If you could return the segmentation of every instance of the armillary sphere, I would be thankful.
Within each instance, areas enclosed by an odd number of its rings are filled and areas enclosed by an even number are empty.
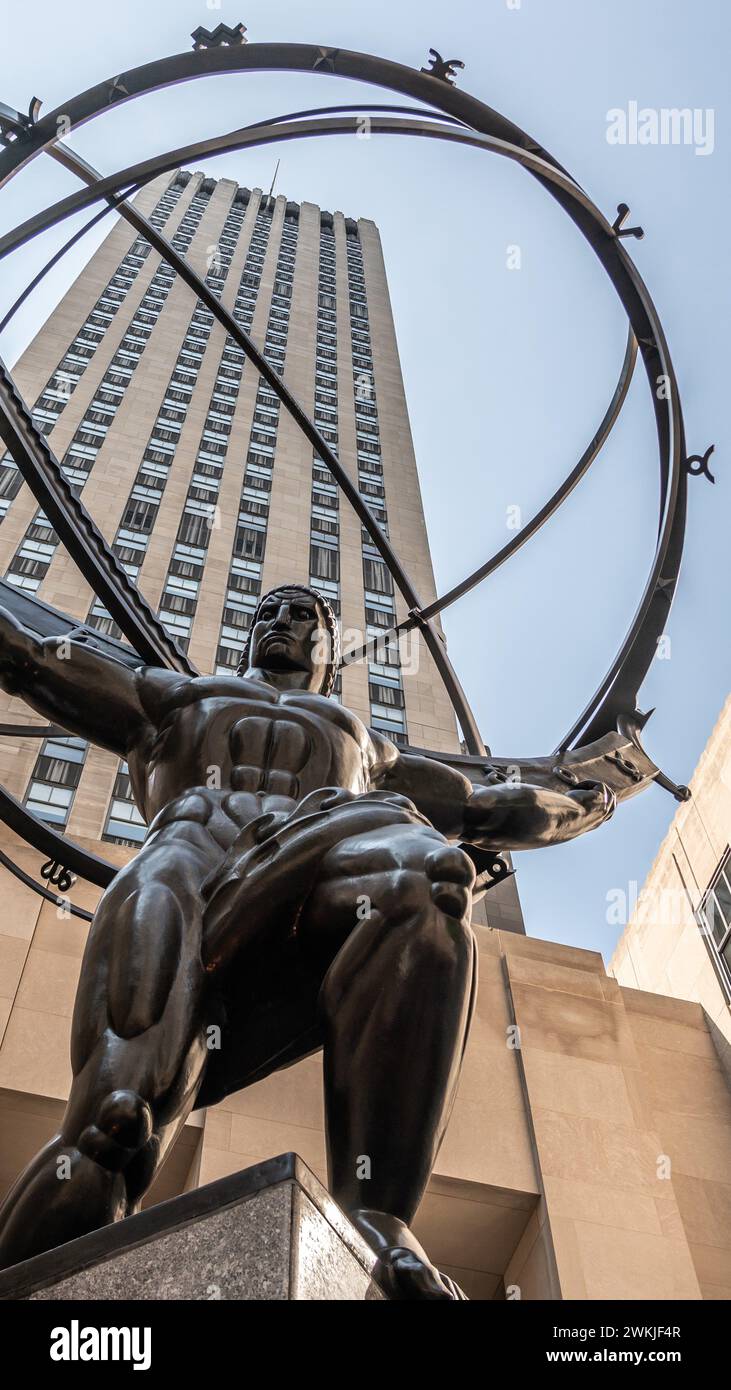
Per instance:
[[[17,299],[0,326],[4,327],[53,263],[95,223],[112,210],[127,220],[202,301],[278,396],[350,502],[388,568],[407,608],[407,617],[384,637],[418,627],[439,671],[461,727],[466,753],[457,756],[417,749],[463,769],[473,781],[494,782],[513,776],[556,789],[588,779],[604,781],[622,801],[656,780],[682,801],[690,794],[659,771],[640,744],[640,732],[648,716],[638,709],[638,693],[665,628],[679,573],[685,528],[687,476],[701,456],[687,456],[677,381],[657,310],[623,243],[643,230],[624,226],[630,209],[621,203],[611,223],[561,165],[533,138],[482,102],[454,87],[455,72],[464,65],[430,50],[429,66],[418,70],[375,56],[322,45],[246,43],[243,26],[220,25],[212,32],[196,29],[193,49],[108,78],[41,118],[41,103],[33,97],[27,116],[0,104],[0,187],[39,154],[48,155],[78,177],[84,186],[0,237],[0,259],[78,211],[102,203],[102,208],[61,248]],[[599,428],[566,479],[513,539],[459,584],[424,606],[404,566],[331,448],[264,356],[188,263],[127,199],[155,177],[205,157],[308,137],[355,133],[367,115],[371,132],[439,140],[473,147],[520,163],[562,207],[591,246],[618,295],[628,318],[627,346],[616,385]],[[499,757],[487,752],[434,618],[499,568],[538,531],[582,479],[612,431],[628,391],[639,350],[648,379],[658,438],[660,481],[659,520],[655,550],[645,588],[623,642],[595,693],[551,754],[541,758]],[[212,75],[266,71],[327,74],[360,81],[421,103],[420,107],[388,104],[340,105],[293,112],[174,149],[102,177],[59,137],[110,109],[160,88]],[[40,636],[65,633],[101,647],[127,665],[158,664],[194,674],[195,669],[131,581],[76,494],[0,360],[0,435],[60,539],[126,638],[125,643],[96,632],[2,581],[2,602]],[[77,875],[106,888],[117,867],[79,846],[36,818],[4,789],[0,789],[0,818],[48,859],[41,873],[64,893]],[[505,876],[509,867],[496,856],[483,855],[478,865],[483,888]],[[55,726],[2,725],[1,735],[46,737]],[[57,903],[62,899],[27,875],[4,854],[0,860],[39,893]],[[347,656],[348,663],[366,658],[373,643]]]

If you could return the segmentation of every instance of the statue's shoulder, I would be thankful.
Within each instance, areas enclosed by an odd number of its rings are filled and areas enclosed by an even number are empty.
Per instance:
[[[175,707],[192,699],[196,698],[191,688],[196,684],[197,678],[161,667],[144,666],[137,668],[135,675],[140,701],[149,718],[155,721]]]
[[[164,717],[184,708],[206,700],[217,699],[241,700],[276,703],[279,697],[277,692],[259,682],[232,675],[209,675],[191,676],[162,668],[142,667],[137,672],[140,688],[140,695],[142,702],[151,714]]]

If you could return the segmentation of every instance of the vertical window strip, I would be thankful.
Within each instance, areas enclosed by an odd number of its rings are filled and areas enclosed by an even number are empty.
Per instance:
[[[266,541],[280,406],[279,398],[260,376],[250,432],[238,517],[216,652],[216,673],[231,674],[236,671],[261,591],[261,577]],[[288,208],[283,221],[265,337],[264,356],[279,375],[284,371],[299,232],[299,212]],[[265,222],[261,209],[255,225],[256,245],[245,266],[237,302],[243,327],[249,332],[259,288],[271,218],[267,211]]]
[[[145,296],[138,307],[87,411],[66,451],[62,464],[68,480],[80,494],[89,476],[97,455],[151,335],[154,325],[162,312],[176,274],[161,264],[151,283],[157,293],[156,297]],[[34,591],[38,589],[46,575],[58,545],[58,538],[40,513],[35,516],[6,572],[6,579],[15,586]],[[188,226],[184,235],[185,244],[189,246],[211,195],[198,192],[192,200],[187,214]],[[42,550],[34,545],[33,530],[46,523]]]
[[[363,256],[358,232],[349,228],[346,232],[346,252],[348,275],[357,459],[360,491],[387,535],[388,529],[379,427]],[[369,661],[369,694],[371,725],[399,744],[409,744],[400,661],[397,648],[376,655],[387,655],[388,661]],[[376,636],[378,629],[394,626],[396,619],[392,580],[389,571],[366,530],[362,528],[361,545],[368,636]]]
[[[113,547],[131,578],[137,580],[175,457],[177,445],[213,326],[213,314],[197,300],[180,351],[125,508]],[[209,528],[214,519],[220,472],[215,452],[220,452],[217,436],[209,442],[206,435],[217,433],[228,443],[215,416],[223,413],[212,400],[198,453],[198,467],[207,477],[194,475],[183,515],[192,497],[196,502],[192,510],[208,519]],[[247,200],[232,203],[216,243],[208,248],[206,283],[218,299],[223,291],[246,211]],[[185,588],[169,581],[179,563],[176,549],[165,584],[160,614],[168,629],[181,646],[187,650],[197,591],[189,582]],[[103,607],[94,602],[88,618],[89,624],[115,636],[122,636]],[[184,560],[186,580],[201,567],[192,551]],[[218,375],[213,390],[214,398],[221,383]],[[182,540],[198,539],[179,535]],[[205,525],[197,528],[205,535]]]
[[[128,250],[79,331],[67,349],[60,363],[42,390],[32,409],[35,425],[43,434],[50,433],[69,401],[89,363],[133,285],[151,249],[150,243],[139,236]],[[179,176],[158,201],[149,220],[160,229],[168,219],[181,195],[189,176]],[[0,468],[8,468],[12,463],[11,456],[7,453],[0,458]],[[7,511],[6,507],[0,510],[0,522]],[[17,495],[19,484],[12,496]]]

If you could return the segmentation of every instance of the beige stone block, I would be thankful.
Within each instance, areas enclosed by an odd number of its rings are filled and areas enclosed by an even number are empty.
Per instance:
[[[585,969],[581,970],[515,953],[509,956],[509,974],[511,982],[539,987],[548,990],[576,994],[599,1000],[607,999],[604,987],[605,982],[601,976]],[[546,1000],[546,1007],[550,1009],[552,1003]]]
[[[0,1050],[0,1085],[16,1090],[65,1099],[71,1084],[71,1069],[69,1055],[69,1020],[61,1015],[25,1009],[15,1006],[9,1021]]]
[[[532,1301],[561,1298],[561,1288],[557,1272],[551,1227],[546,1217],[544,1203],[541,1202],[529,1221],[524,1234],[506,1268],[504,1282],[507,1295],[511,1298],[511,1289],[518,1290],[521,1301]]]
[[[660,1235],[664,1233],[655,1199],[650,1193],[611,1185],[598,1173],[596,1183],[576,1177],[560,1178],[543,1173],[544,1195],[549,1219],[552,1223],[556,1217],[593,1222],[611,1227]]]
[[[536,1049],[602,1062],[632,1066],[636,1065],[637,1059],[633,1038],[623,1009],[618,1005],[556,990],[549,994],[542,988],[510,984],[516,1021],[520,1029],[521,1045],[524,1052]]]
[[[18,1174],[58,1130],[64,1107],[63,1102],[59,1100],[52,1101],[38,1096],[27,1096],[11,1091],[2,1091],[0,1095],[0,1132],[2,1139],[0,1146],[0,1201],[16,1179]]]
[[[519,1097],[508,1103],[494,1106],[488,1086],[480,1099],[458,1096],[436,1164],[436,1170],[440,1175],[456,1177],[493,1186],[510,1187],[529,1194],[538,1192],[533,1154],[524,1106]]]
[[[602,1062],[597,1062],[553,1052],[545,1052],[533,1047],[526,1047],[523,1058],[530,1102],[548,1109],[605,1121],[613,1121],[629,1127],[634,1124],[635,1119],[622,1067]]]
[[[33,941],[34,949],[72,957],[78,961],[83,955],[89,931],[89,922],[74,916],[59,918],[54,907],[47,903],[41,912]],[[74,885],[74,903],[92,911],[95,905],[93,902],[86,903],[81,900],[82,896],[78,889],[79,885]]]
[[[580,948],[568,946],[541,938],[512,934],[501,935],[501,948],[507,959],[509,968],[514,957],[525,957],[566,968],[591,971],[604,976],[604,966],[600,953]]]
[[[731,1284],[724,1286],[702,1283],[700,1286],[702,1299],[710,1301],[727,1301],[731,1300]]]
[[[670,1056],[666,1050],[644,1047],[641,1052],[646,1104],[655,1112],[712,1118],[724,1118],[731,1123],[731,1096],[719,1063],[715,1057],[711,1060],[691,1054],[674,1053]]]
[[[538,1153],[538,1161],[541,1174],[571,1180],[576,1178],[590,1182],[608,1182],[612,1186],[643,1191],[653,1196],[658,1187],[657,1158],[663,1151],[656,1134],[611,1122],[548,1110],[534,1105],[531,1111]]]
[[[20,980],[28,950],[28,942],[21,937],[0,935],[0,996],[13,1000]]]
[[[459,1264],[465,1268],[499,1274],[505,1267],[520,1231],[525,1227],[527,1216],[525,1210],[491,1204],[489,1190],[484,1189],[482,1201],[460,1199],[459,1185],[455,1183],[455,1191],[449,1195],[430,1190],[425,1194],[414,1224],[415,1235],[427,1244],[430,1253],[440,1266]]]
[[[649,1300],[691,1300],[700,1298],[700,1289],[686,1241],[675,1241],[643,1232],[632,1232],[581,1221],[576,1221],[575,1225],[576,1253],[580,1262],[587,1298],[596,1299]],[[561,1274],[563,1230],[558,1236],[554,1228],[558,1267]]]
[[[731,1244],[731,1174],[727,1180],[721,1181],[703,1180],[703,1192],[714,1222],[715,1238],[704,1235],[703,1240],[707,1243],[714,1243]]]
[[[551,1244],[555,1260],[561,1298],[565,1300],[586,1299],[590,1297],[587,1284],[585,1262],[579,1243],[577,1225],[576,1221],[570,1218],[552,1217],[550,1211],[546,1225],[550,1225]],[[607,1229],[603,1227],[603,1238],[607,1240],[608,1234]]]
[[[731,1170],[731,1124],[718,1120],[680,1115],[664,1115],[662,1119],[662,1139],[664,1148],[671,1160],[673,1173],[683,1174],[719,1183],[725,1183]]]
[[[79,959],[69,954],[42,950],[33,947],[30,951],[18,990],[17,1003],[20,1008],[58,1014],[70,1020],[72,1014],[79,975]]]
[[[651,1128],[655,1122],[655,1111],[652,1105],[647,1102],[647,1080],[643,1072],[641,1064],[641,1056],[638,1056],[638,1066],[634,1068],[626,1066],[622,1070],[635,1124],[639,1130],[646,1130]]]
[[[688,1235],[677,1200],[673,1183],[666,1181],[663,1185],[664,1192],[659,1195],[655,1194],[655,1204],[663,1235],[674,1240],[688,1240]]]
[[[226,1107],[225,1101],[219,1105],[206,1110],[203,1117],[204,1139],[204,1146],[226,1151],[230,1146],[232,1114]]]
[[[273,1157],[281,1153],[292,1151],[298,1153],[309,1166],[323,1169],[326,1165],[325,1139],[322,1131],[293,1124],[285,1119],[275,1121],[235,1114],[232,1118],[230,1149],[243,1156],[264,1154]]]
[[[321,1057],[316,1055],[279,1072],[227,1098],[226,1104],[232,1113],[278,1121],[285,1113],[292,1123],[315,1129],[324,1127]]]
[[[31,889],[17,879],[3,867],[0,871],[0,883],[2,890],[2,936],[7,937],[15,937],[27,942],[32,938],[42,901]],[[30,871],[27,862],[28,856],[16,860],[26,872]]]
[[[199,1180],[198,1185],[204,1185],[239,1171],[244,1167],[252,1166],[248,1162],[242,1166],[241,1156],[228,1150],[221,1150],[208,1146],[204,1143],[200,1161]],[[258,1160],[262,1161],[268,1156],[259,1154]]]
[[[621,991],[622,999],[629,1015],[640,1017],[644,1016],[668,1021],[672,1024],[681,1024],[687,1027],[695,1028],[705,1035],[707,1028],[702,1008],[695,1002],[675,998],[665,995],[622,986]],[[672,1047],[671,1041],[666,1046]]]
[[[700,1284],[709,1284],[731,1288],[731,1247],[714,1244],[702,1244],[692,1241],[690,1247],[694,1265]]]

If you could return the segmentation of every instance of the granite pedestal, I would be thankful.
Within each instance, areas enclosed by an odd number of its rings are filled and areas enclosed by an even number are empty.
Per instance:
[[[291,1152],[163,1203],[10,1268],[0,1275],[0,1298],[15,1300],[371,1300],[385,1297],[371,1278],[376,1257],[301,1159]]]

